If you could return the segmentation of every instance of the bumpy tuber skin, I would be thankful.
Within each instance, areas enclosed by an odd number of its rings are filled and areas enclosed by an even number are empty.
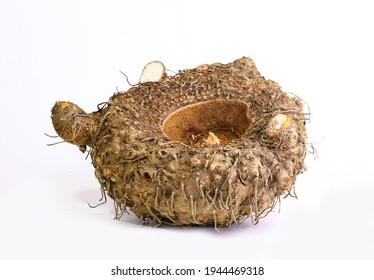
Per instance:
[[[106,107],[88,115],[75,104],[68,102],[57,102],[52,110],[52,120],[57,133],[66,141],[83,148],[87,145],[91,147],[90,154],[103,195],[107,194],[114,200],[117,219],[128,209],[144,220],[152,220],[158,224],[189,225],[193,224],[204,225],[212,224],[216,227],[229,226],[250,217],[255,223],[272,210],[283,194],[292,195],[297,175],[303,171],[306,148],[305,118],[302,103],[297,97],[291,97],[282,91],[277,83],[263,78],[250,58],[245,57],[228,64],[204,64],[189,70],[184,70],[171,77],[165,75],[163,65],[156,63],[148,65],[143,72],[142,82],[126,91],[112,95]],[[150,73],[156,68],[156,73]]]

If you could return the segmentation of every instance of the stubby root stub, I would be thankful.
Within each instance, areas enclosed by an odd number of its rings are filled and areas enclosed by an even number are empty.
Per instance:
[[[96,132],[98,124],[98,120],[95,114],[87,115],[83,110],[73,103],[65,101],[56,102],[52,109],[52,122],[56,131],[61,138],[70,143],[80,146],[90,145],[92,142],[93,136]]]
[[[306,148],[305,118],[300,100],[283,92],[277,83],[263,78],[250,58],[244,57],[227,64],[203,64],[193,69],[180,71],[174,76],[166,76],[162,63],[145,67],[144,81],[124,92],[117,93],[110,98],[105,108],[89,115],[70,102],[57,102],[52,112],[52,120],[58,134],[68,142],[78,145],[89,145],[96,176],[103,192],[114,200],[117,219],[128,209],[142,219],[154,221],[158,224],[188,225],[192,224],[203,225],[212,224],[216,227],[227,226],[250,218],[256,222],[270,212],[283,194],[292,194],[297,175],[303,171]],[[155,67],[158,73],[151,73]]]

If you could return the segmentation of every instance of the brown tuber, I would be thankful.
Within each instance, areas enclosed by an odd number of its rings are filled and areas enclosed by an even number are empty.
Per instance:
[[[75,104],[68,102],[57,102],[52,110],[52,120],[56,131],[61,138],[84,149],[86,145],[90,147],[89,151],[103,194],[107,194],[115,201],[116,218],[120,218],[127,208],[144,220],[153,220],[158,224],[189,225],[193,224],[204,225],[212,224],[216,227],[229,226],[233,223],[239,223],[249,217],[255,222],[270,212],[283,194],[292,194],[297,175],[303,171],[306,148],[305,116],[299,99],[282,92],[278,84],[261,76],[252,60],[244,57],[227,64],[203,64],[194,69],[181,71],[173,76],[167,76],[162,62],[152,62],[144,68],[139,84],[112,96],[105,107],[88,115]]]

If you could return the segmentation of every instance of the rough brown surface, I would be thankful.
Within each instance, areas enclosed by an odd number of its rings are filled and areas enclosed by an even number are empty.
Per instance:
[[[63,102],[57,102],[52,112],[53,123],[60,136],[71,143],[81,146],[89,145],[96,176],[104,193],[108,194],[115,201],[116,213],[118,219],[127,208],[143,219],[178,225],[196,224],[201,225],[213,224],[217,227],[231,225],[249,217],[256,222],[273,208],[281,195],[291,193],[295,183],[296,175],[302,172],[306,146],[305,120],[302,103],[297,97],[291,97],[282,91],[277,83],[263,78],[257,70],[252,60],[248,58],[242,58],[228,64],[201,65],[194,69],[181,71],[174,76],[163,76],[160,81],[140,84],[111,97],[105,108],[88,115],[83,112],[76,119],[71,111],[57,114]],[[218,137],[220,144],[211,144],[206,140],[210,131]],[[76,138],[82,141],[72,140],[71,133]],[[72,132],[71,127],[81,127]]]

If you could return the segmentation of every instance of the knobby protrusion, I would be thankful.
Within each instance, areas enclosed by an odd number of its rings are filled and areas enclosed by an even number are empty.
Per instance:
[[[60,101],[55,103],[54,107],[52,109],[52,116],[51,116],[53,125],[58,135],[65,141],[79,146],[83,146],[90,145],[97,130],[98,124],[97,120],[93,114],[89,114],[85,113],[82,109],[73,103],[64,101]]]

